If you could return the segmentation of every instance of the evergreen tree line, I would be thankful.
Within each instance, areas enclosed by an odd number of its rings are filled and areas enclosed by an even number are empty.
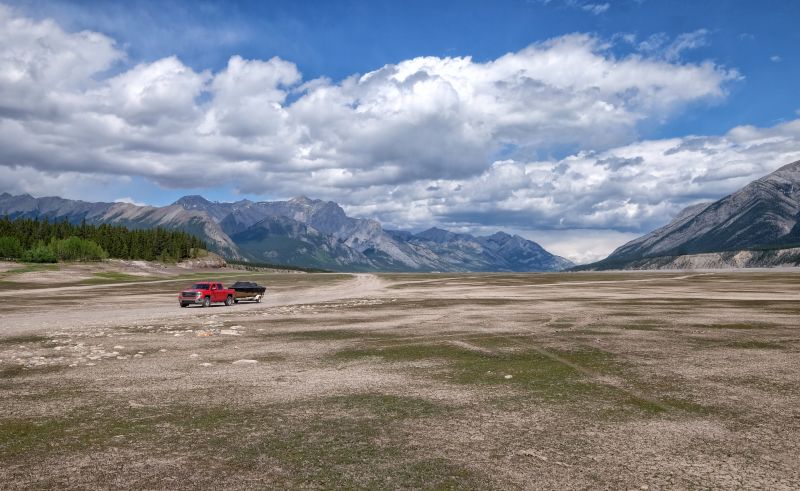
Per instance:
[[[206,245],[202,240],[185,232],[168,230],[161,228],[142,230],[131,230],[123,226],[106,224],[92,225],[84,223],[74,224],[66,220],[51,222],[46,219],[19,219],[13,220],[6,216],[0,219],[0,258],[18,259],[30,262],[56,262],[60,260],[101,260],[107,258],[172,261],[196,257],[200,249],[205,249]]]

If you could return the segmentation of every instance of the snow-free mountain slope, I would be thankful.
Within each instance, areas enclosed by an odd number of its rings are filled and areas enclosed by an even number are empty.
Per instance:
[[[753,249],[789,247],[800,243],[800,160],[782,167],[774,172],[713,203],[701,203],[685,209],[671,222],[665,226],[621,246],[602,262],[619,264],[643,258]]]
[[[537,244],[522,237],[499,233],[484,238],[434,228],[418,233],[384,230],[378,220],[350,218],[337,203],[300,197],[276,202],[242,200],[230,203],[211,202],[200,196],[186,196],[165,207],[138,206],[124,203],[94,203],[56,198],[37,198],[4,194],[0,198],[0,212],[13,217],[45,217],[49,219],[119,224],[134,228],[166,227],[188,231],[206,240],[211,248],[225,255],[255,261],[346,271],[553,271],[573,266],[568,260],[552,255]]]

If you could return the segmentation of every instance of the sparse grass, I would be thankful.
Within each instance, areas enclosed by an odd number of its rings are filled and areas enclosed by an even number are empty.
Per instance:
[[[702,328],[717,329],[747,330],[750,329],[766,329],[778,327],[776,324],[764,322],[753,321],[751,322],[719,323],[696,324],[692,327]]]
[[[38,375],[57,372],[65,369],[66,367],[62,365],[53,365],[30,367],[26,367],[22,365],[9,365],[0,368],[0,379],[5,379]]]
[[[189,456],[218,478],[228,473],[246,473],[257,475],[272,487],[288,488],[365,489],[387,488],[434,489],[473,489],[489,485],[461,466],[442,457],[425,456],[409,450],[393,430],[405,421],[423,419],[440,414],[441,406],[421,399],[375,393],[328,397],[298,404],[238,407],[233,406],[140,408],[110,407],[80,410],[63,418],[38,419],[0,419],[0,459],[6,462],[34,461],[55,454],[67,456],[123,446],[136,455],[164,458]]]
[[[92,278],[81,281],[80,284],[87,284],[87,285],[117,282],[147,281],[151,279],[164,279],[159,277],[136,275],[113,271],[108,271],[106,272],[101,272],[93,273]]]
[[[656,417],[680,414],[695,416],[706,416],[713,412],[712,408],[688,400],[669,397],[658,399],[648,399],[631,395],[621,397],[620,402],[600,411],[600,419],[612,421],[622,421],[641,416]]]
[[[388,339],[394,336],[392,334],[379,332],[375,331],[361,330],[333,329],[326,329],[323,330],[294,331],[287,335],[290,339],[297,340],[315,340],[320,341],[351,340],[355,339],[364,340]]]
[[[772,341],[745,339],[726,339],[699,337],[691,337],[692,343],[701,348],[754,349],[774,349],[776,350],[785,349],[789,347],[786,343],[781,343],[776,341]]]
[[[575,351],[548,351],[552,356],[533,349],[520,349],[510,352],[502,352],[492,355],[448,344],[421,344],[417,345],[389,346],[378,348],[358,348],[341,350],[333,355],[336,360],[343,361],[359,360],[368,357],[378,357],[388,362],[408,362],[428,359],[439,360],[448,364],[448,370],[442,376],[453,383],[476,385],[503,385],[530,390],[545,398],[572,397],[591,390],[593,384],[586,381],[585,376],[569,364],[577,365],[585,369],[611,373],[620,369],[614,363],[613,356],[609,353],[594,349]],[[569,363],[561,362],[559,358]]]
[[[643,320],[629,321],[625,321],[617,326],[621,328],[627,330],[655,331],[659,330],[660,327],[663,327],[663,322],[655,320],[649,319],[641,319]]]
[[[196,319],[156,321],[150,331],[112,327],[91,343],[124,344],[127,352],[141,348],[148,355],[134,362],[114,359],[48,376],[49,367],[27,369],[7,363],[5,352],[42,351],[55,345],[41,335],[0,339],[8,376],[0,380],[0,427],[0,481],[11,488],[111,488],[124,486],[141,488],[424,489],[559,487],[635,488],[653,476],[651,487],[690,488],[700,481],[719,488],[733,481],[670,466],[654,467],[653,454],[666,463],[692,457],[745,483],[770,484],[759,477],[793,478],[790,460],[759,463],[765,434],[776,449],[791,449],[796,439],[797,375],[791,355],[800,348],[793,301],[787,301],[800,275],[714,275],[674,281],[672,274],[579,274],[555,275],[417,275],[404,281],[408,288],[381,293],[372,306],[344,300],[315,304],[212,311],[220,324],[246,326],[242,337],[172,337],[163,331],[197,326]],[[276,292],[336,284],[338,275],[245,274]],[[174,279],[166,282],[114,288],[129,293],[172,293],[192,280]],[[46,309],[111,291],[102,286],[74,295],[59,295]],[[89,342],[94,327],[64,326],[74,343]],[[724,291],[742,291],[752,289],[754,301],[726,300]],[[202,368],[186,360],[191,351],[220,364]],[[263,362],[243,370],[229,364],[240,357]],[[24,308],[45,308],[20,295],[13,303]],[[494,298],[499,286],[510,286],[508,298]],[[536,455],[518,456],[520,449],[536,450]],[[748,465],[730,467],[730,457]],[[161,346],[169,351],[150,356]]]
[[[29,273],[51,271],[56,271],[60,269],[60,265],[56,264],[25,263],[21,263],[22,266],[15,268],[9,270],[4,273],[0,273],[0,275],[7,275]]]
[[[0,337],[0,345],[14,345],[36,343],[41,343],[49,341],[50,338],[38,335],[19,335],[21,336]]]

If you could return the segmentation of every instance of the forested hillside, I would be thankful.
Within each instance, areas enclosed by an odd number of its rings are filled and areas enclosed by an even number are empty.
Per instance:
[[[19,259],[36,262],[54,262],[58,260],[95,260],[107,258],[171,261],[195,257],[198,251],[206,248],[206,244],[198,238],[185,232],[166,230],[162,228],[143,230],[130,230],[123,226],[107,225],[73,224],[66,221],[51,222],[46,219],[12,219],[5,217],[0,220],[0,258]]]

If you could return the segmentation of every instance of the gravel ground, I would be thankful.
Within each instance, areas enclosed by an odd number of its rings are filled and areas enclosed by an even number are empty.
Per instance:
[[[60,283],[0,281],[0,481],[3,488],[282,488],[629,489],[742,488],[797,489],[800,478],[800,316],[798,271],[774,271],[645,273],[353,275],[217,272],[222,279],[251,278],[269,286],[265,302],[207,308],[179,309],[175,295],[190,279],[163,274],[128,281],[62,285],[64,274],[50,275]]]

